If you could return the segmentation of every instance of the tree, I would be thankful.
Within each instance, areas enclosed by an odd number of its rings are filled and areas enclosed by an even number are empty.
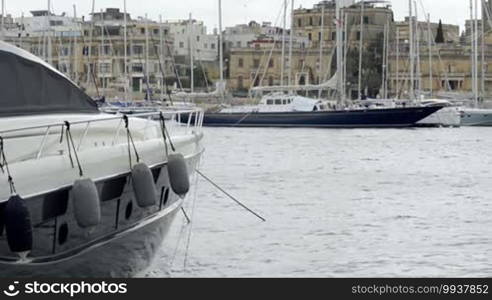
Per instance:
[[[443,27],[441,19],[439,22],[438,30],[437,28],[437,33],[435,41],[438,44],[446,43],[445,42]]]

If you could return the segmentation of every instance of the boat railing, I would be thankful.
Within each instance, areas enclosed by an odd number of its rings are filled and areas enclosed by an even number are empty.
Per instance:
[[[146,119],[146,124],[142,131],[146,131],[152,126],[156,126],[155,122],[159,122],[162,115],[167,130],[171,136],[186,135],[197,133],[201,133],[204,119],[204,111],[200,109],[190,109],[188,110],[171,110],[142,113],[138,113],[129,115],[120,114],[113,116],[104,115],[104,117],[81,120],[70,122],[70,127],[81,133],[74,137],[74,143],[77,150],[81,149],[91,133],[91,128],[94,124],[119,121],[115,129],[115,133],[110,141],[104,141],[114,146],[124,135],[125,129],[125,116],[129,117],[130,123],[133,118]],[[64,122],[59,122],[48,124],[24,127],[4,130],[0,130],[0,137],[5,140],[20,138],[41,138],[40,144],[34,158],[39,159],[43,156],[49,140],[54,135],[59,136],[66,128],[67,124]],[[189,122],[183,123],[180,121],[187,118]]]

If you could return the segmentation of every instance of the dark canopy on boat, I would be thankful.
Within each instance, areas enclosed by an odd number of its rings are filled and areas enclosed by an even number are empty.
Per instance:
[[[98,113],[97,104],[74,83],[64,75],[37,57],[21,49],[6,43],[0,41],[0,117],[40,114],[67,113]]]

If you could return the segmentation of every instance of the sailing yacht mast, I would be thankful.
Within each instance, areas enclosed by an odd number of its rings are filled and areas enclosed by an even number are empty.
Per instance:
[[[399,99],[400,93],[400,30],[401,29],[397,28],[396,35],[396,99]]]
[[[127,17],[127,9],[126,0],[124,0],[124,52],[124,96],[125,102],[128,101],[128,88],[129,84],[128,75],[128,51],[127,44],[128,44],[127,40],[128,36],[127,23],[128,22]]]
[[[409,48],[410,66],[410,73],[409,96],[410,100],[414,101],[415,99],[414,86],[414,73],[415,67],[414,46],[414,36],[413,13],[412,0],[409,0],[409,12],[410,10],[409,19],[409,42],[410,50]]]
[[[99,57],[104,57],[105,53],[105,49],[104,42],[105,42],[104,37],[104,14],[103,9],[100,10],[101,16],[101,47]],[[106,87],[106,81],[104,77],[102,80],[102,86],[103,94]],[[100,65],[100,62],[99,63]]]
[[[288,80],[288,85],[292,85],[292,76],[293,70],[292,66],[293,64],[292,60],[293,56],[293,47],[294,27],[295,22],[294,17],[294,12],[295,0],[292,0],[291,5],[291,23],[289,47],[289,58],[288,60],[289,64],[288,69],[289,67]],[[323,22],[323,15],[322,13],[322,24]],[[323,24],[321,30],[323,31]]]
[[[336,0],[336,31],[337,53],[337,83],[339,95],[338,104],[341,106],[345,104],[345,91],[342,80],[343,78],[342,69],[343,71],[343,41],[342,30],[341,7],[341,0]]]
[[[48,28],[47,39],[47,62],[51,65],[53,64],[52,53],[52,45],[51,36],[50,36],[52,32],[51,29],[51,0],[48,0],[48,4],[47,23]]]
[[[1,39],[4,40],[5,38],[5,0],[2,0],[2,11],[1,28]]]
[[[415,17],[415,34],[414,34],[416,57],[417,61],[416,62],[417,84],[417,94],[418,98],[416,99],[420,100],[421,94],[422,80],[421,71],[421,67],[420,46],[420,36],[419,21],[418,6],[416,1],[414,1]]]
[[[475,19],[474,17],[475,35],[474,43],[475,51],[474,55],[475,63],[475,82],[474,86],[475,90],[475,97],[474,95],[475,103],[475,107],[478,107],[478,95],[479,91],[478,80],[478,47],[479,49],[478,40],[479,31],[478,24],[478,0],[475,0]]]
[[[481,93],[480,97],[482,100],[485,96],[485,75],[486,71],[485,50],[485,19],[486,15],[482,14],[481,23],[482,24],[481,31]],[[489,9],[487,8],[484,0],[482,0],[483,11]]]
[[[284,9],[283,20],[282,39],[282,49],[281,60],[282,58],[281,67],[281,72],[280,85],[282,86],[284,85],[285,65],[285,61],[286,35],[286,26],[287,12],[287,8],[288,4],[287,0],[284,0]]]
[[[324,77],[323,74],[323,58],[324,38],[325,17],[325,7],[326,6],[322,5],[321,14],[321,20],[320,39],[319,60],[319,78],[318,83],[320,86],[322,82]],[[322,91],[321,87],[318,93],[318,98],[321,98],[323,89]]]
[[[163,22],[162,15],[159,16],[159,20],[160,46],[159,57],[161,66],[163,71],[165,68],[164,49],[164,39],[163,26]],[[164,89],[166,84],[165,81],[166,80],[164,72],[160,75],[162,75],[161,86],[160,88],[161,92],[161,100],[164,99],[164,95],[165,93]]]
[[[93,72],[92,67],[92,48],[93,38],[94,22],[95,4],[95,0],[92,1],[91,27],[89,37],[88,57],[88,63],[87,82],[87,87],[89,87],[89,86]]]
[[[430,95],[432,98],[433,94],[433,56],[432,39],[432,35],[430,19],[430,15],[429,13],[427,17],[428,33],[428,41],[429,61],[429,85]]]
[[[189,41],[190,61],[190,90],[192,94],[194,91],[194,44],[193,37],[194,39],[193,32],[192,15],[190,12],[189,17]]]
[[[78,61],[77,40],[77,36],[74,32],[73,37],[73,46],[72,50],[73,62],[73,69],[72,67],[73,74],[73,78],[76,83],[78,83]],[[75,3],[73,6],[73,12],[74,18],[73,22],[78,25],[77,18],[77,9]]]
[[[149,65],[150,67],[149,60],[149,31],[148,16],[149,15],[145,14],[145,77],[147,90],[146,88],[146,100],[148,101],[152,100],[150,98],[150,90],[149,69]]]
[[[360,28],[359,49],[359,60],[358,71],[359,69],[358,76],[358,100],[360,101],[362,98],[362,65],[363,53],[364,23],[364,11],[365,5],[364,1],[361,1],[360,6],[361,4],[361,9]]]
[[[225,97],[224,92],[225,94],[224,87],[224,64],[223,57],[224,59],[223,46],[223,37],[222,18],[222,0],[218,0],[219,10],[219,61],[220,83],[217,88],[220,88],[220,94],[223,102]]]

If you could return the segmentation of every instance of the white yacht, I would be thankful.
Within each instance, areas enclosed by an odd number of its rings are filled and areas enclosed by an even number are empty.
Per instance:
[[[461,125],[464,126],[488,127],[492,126],[492,109],[465,108],[460,111],[461,115]]]
[[[0,102],[0,271],[1,277],[129,277],[145,269],[162,243],[175,216],[182,206],[190,189],[190,180],[203,153],[201,126],[202,111],[148,113],[132,117],[102,114],[93,100],[61,73],[31,54],[0,41],[0,83],[2,91]],[[178,122],[181,113],[194,114],[197,122],[184,124]],[[151,120],[156,113],[158,121]]]

